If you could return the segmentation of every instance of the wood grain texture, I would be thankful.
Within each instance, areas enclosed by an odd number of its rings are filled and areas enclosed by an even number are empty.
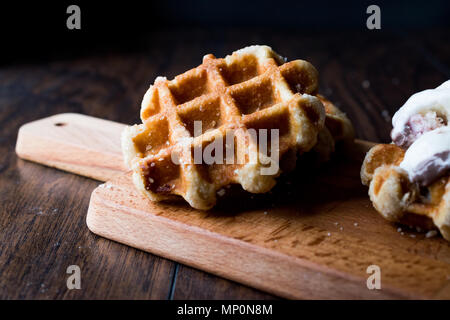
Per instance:
[[[426,239],[424,235],[413,231],[406,231],[406,235],[401,235],[394,226],[383,219],[374,211],[359,178],[360,162],[337,159],[325,167],[313,170],[309,165],[288,176],[270,194],[254,196],[248,199],[248,195],[230,189],[230,197],[225,197],[216,209],[206,212],[197,211],[184,204],[160,204],[152,202],[135,190],[129,173],[98,187],[92,194],[87,219],[89,229],[99,235],[257,288],[287,298],[365,299],[372,298],[450,298],[450,244],[440,238]],[[372,264],[381,266],[383,290],[368,290],[366,285],[367,269]]]
[[[230,281],[202,271],[182,264],[178,264],[179,267],[175,283],[173,284],[175,289],[173,292],[172,298],[176,300],[195,299],[203,300],[208,299],[213,296],[216,299],[234,300],[240,297],[245,297],[245,299],[256,300],[271,300],[276,298],[268,293],[256,290],[232,281]]]
[[[16,147],[16,153],[21,159],[29,160],[87,177],[102,181],[110,180],[115,176],[126,171],[121,150],[120,137],[125,125],[114,122],[73,113],[67,113],[46,118],[23,125],[19,130]]]
[[[147,85],[142,79],[151,68],[141,71],[141,81],[138,72],[133,72],[138,79],[124,79],[134,69],[131,60],[125,63],[121,56],[92,57],[72,60],[11,65],[0,68],[0,255],[0,299],[168,299],[176,266],[174,262],[118,244],[92,234],[86,227],[85,219],[91,193],[99,183],[93,180],[39,165],[18,158],[15,152],[16,141],[19,129],[23,124],[59,113],[72,112],[89,113],[107,119],[132,123],[138,116],[138,107],[133,111],[132,107],[142,94]],[[81,290],[68,290],[66,284],[67,277],[66,268],[71,265],[79,265],[81,269]]]
[[[48,168],[9,156],[10,167],[2,172],[0,200],[1,198],[0,241],[1,245],[0,254],[0,299],[104,299],[108,298],[147,299],[166,299],[169,293],[174,263],[138,250],[130,249],[94,235],[86,228],[85,217],[91,192],[98,185],[96,181]],[[68,276],[66,270],[69,265],[78,265],[81,270],[81,290],[68,290],[66,284]]]
[[[139,102],[148,87],[159,74],[170,78],[200,63],[203,55],[207,53],[223,56],[238,48],[251,44],[267,44],[290,59],[302,58],[311,61],[320,72],[320,91],[343,109],[354,123],[359,138],[382,142],[388,142],[391,127],[390,118],[398,107],[414,92],[437,86],[449,78],[450,46],[444,41],[448,36],[448,30],[428,30],[398,33],[387,30],[369,31],[363,27],[359,31],[311,30],[288,28],[270,28],[208,29],[192,28],[157,30],[145,34],[122,50],[115,48],[95,51],[87,48],[82,55],[56,59],[45,58],[12,63],[4,62],[0,69],[0,191],[0,219],[2,247],[0,251],[0,297],[5,298],[91,298],[95,297],[138,298],[168,298],[170,291],[173,298],[215,298],[226,297],[234,299],[271,296],[189,267],[179,266],[177,275],[173,275],[174,263],[92,235],[85,226],[85,216],[91,191],[97,186],[97,182],[17,159],[14,150],[19,127],[25,123],[59,113],[74,112],[123,123],[137,123],[139,119]],[[83,290],[69,293],[63,284],[67,276],[63,272],[66,266],[84,260],[84,275]],[[73,250],[72,242],[87,249],[97,243],[105,243],[88,250]],[[58,214],[49,216],[36,214],[57,209]],[[79,224],[71,233],[60,233]],[[58,240],[62,240],[63,246],[52,246]],[[40,283],[45,283],[44,293],[40,292]],[[431,255],[442,256],[437,249]],[[415,246],[404,249],[414,252]],[[140,275],[132,276],[137,268]],[[366,79],[370,86],[362,86]]]

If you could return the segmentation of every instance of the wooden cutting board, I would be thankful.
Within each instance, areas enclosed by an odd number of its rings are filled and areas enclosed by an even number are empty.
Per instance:
[[[335,298],[339,299],[402,298],[450,298],[450,244],[440,237],[429,238],[406,227],[391,224],[380,217],[373,208],[367,196],[367,188],[360,184],[359,171],[364,153],[371,144],[358,140],[350,157],[337,157],[330,163],[319,168],[303,163],[294,173],[281,178],[272,192],[262,195],[250,195],[234,188],[229,188],[214,210],[203,212],[192,209],[183,202],[169,204],[153,203],[136,191],[122,162],[119,137],[124,125],[77,114],[61,114],[24,125],[20,129],[16,149],[18,155],[26,159],[107,182],[93,191],[87,216],[87,224],[90,230],[99,235],[212,273],[287,298]],[[366,271],[370,265],[379,266],[381,273],[381,289],[368,290],[366,282],[370,274]]]

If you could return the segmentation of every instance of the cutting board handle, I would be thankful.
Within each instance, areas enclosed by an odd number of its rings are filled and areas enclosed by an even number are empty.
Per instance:
[[[111,121],[74,113],[63,113],[28,123],[24,125],[19,129],[16,147],[16,153],[21,158],[102,181],[110,180],[118,174],[128,171],[123,163],[120,142],[120,135],[126,125]]]

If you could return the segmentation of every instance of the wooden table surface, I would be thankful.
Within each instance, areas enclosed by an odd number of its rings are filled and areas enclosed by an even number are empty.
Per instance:
[[[353,122],[359,138],[382,142],[389,142],[390,118],[412,93],[428,88],[433,88],[450,78],[450,33],[445,30],[411,32],[373,31],[315,31],[311,33],[298,30],[229,30],[174,29],[152,33],[141,39],[136,49],[98,51],[69,58],[2,64],[0,71],[0,299],[269,299],[276,297],[168,260],[96,236],[87,229],[85,219],[91,192],[99,182],[18,159],[14,151],[18,128],[24,123],[58,113],[75,112],[129,124],[138,122],[140,102],[147,88],[158,75],[172,77],[200,64],[202,56],[210,52],[221,57],[239,48],[252,44],[268,44],[290,60],[300,58],[312,62],[320,72],[320,92],[345,111]],[[81,269],[81,290],[68,290],[66,285],[68,265],[78,265]]]

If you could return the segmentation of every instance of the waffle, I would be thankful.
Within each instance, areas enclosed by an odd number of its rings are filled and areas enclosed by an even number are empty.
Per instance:
[[[405,151],[394,144],[380,144],[372,148],[366,155],[361,171],[361,177],[363,184],[369,186],[369,192],[370,198],[375,208],[379,212],[388,220],[425,229],[432,229],[437,227],[445,239],[450,241],[450,175],[445,175],[426,187],[420,186],[415,183],[411,183],[406,172],[399,167],[404,157]]]
[[[318,155],[317,159],[318,163],[326,162],[330,159],[331,155],[335,150],[336,144],[341,143],[349,144],[354,142],[354,129],[348,117],[330,101],[324,97],[318,94],[317,96],[324,106],[325,108],[326,115],[324,128],[318,133],[318,141],[312,150]]]
[[[126,164],[133,169],[133,179],[136,186],[152,200],[159,201],[181,196],[194,208],[205,210],[210,209],[216,202],[216,195],[223,195],[225,185],[240,184],[244,190],[254,193],[268,192],[276,184],[275,179],[280,173],[294,168],[297,155],[307,152],[317,145],[319,135],[331,136],[318,143],[325,149],[334,147],[333,118],[342,119],[341,113],[329,106],[330,128],[325,127],[325,109],[320,99],[316,97],[318,82],[317,70],[309,63],[301,60],[287,62],[267,46],[252,46],[237,51],[223,59],[219,59],[210,54],[204,57],[201,65],[178,76],[170,81],[159,76],[145,94],[141,107],[142,124],[129,127],[122,134],[122,147]],[[205,152],[207,147],[218,141],[225,141],[230,133],[234,142],[231,162],[228,157],[211,164],[195,163],[195,151]],[[269,137],[271,129],[279,129],[279,147],[263,154],[258,146],[260,129],[266,129]],[[263,168],[267,169],[270,157],[278,151],[280,167],[274,172],[262,174]],[[343,138],[348,132],[345,122],[337,121],[341,126],[335,126],[337,139]],[[228,143],[217,151],[225,156]],[[195,121],[201,121],[203,127],[196,132]],[[257,131],[257,137],[250,136],[251,128]]]

